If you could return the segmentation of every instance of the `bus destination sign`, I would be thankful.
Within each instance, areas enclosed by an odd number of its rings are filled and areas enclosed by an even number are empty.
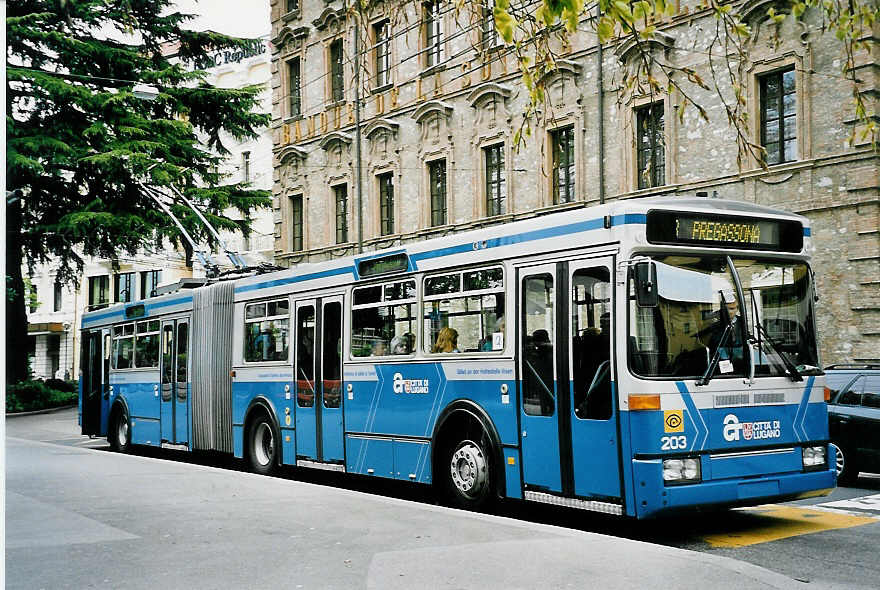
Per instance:
[[[681,244],[782,251],[791,252],[799,252],[803,245],[803,231],[800,223],[793,220],[774,220],[674,212],[670,211],[650,211],[647,217],[647,235],[649,242],[660,244]]]

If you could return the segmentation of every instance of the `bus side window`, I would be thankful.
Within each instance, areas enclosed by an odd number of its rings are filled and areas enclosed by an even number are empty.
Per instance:
[[[297,373],[295,378],[297,393],[297,402],[299,407],[310,407],[314,406],[315,388],[314,374],[315,362],[314,350],[315,328],[315,308],[311,304],[299,308],[297,312],[297,334],[296,355],[297,359],[296,368]]]
[[[576,270],[572,280],[572,378],[575,415],[579,418],[606,420],[612,416],[612,397],[610,371],[611,337],[611,287],[609,270],[604,267]]]
[[[523,282],[523,319],[522,324],[523,368],[523,410],[527,415],[552,416],[555,412],[554,342],[556,337],[552,330],[555,324],[553,279],[549,273],[526,278]]]

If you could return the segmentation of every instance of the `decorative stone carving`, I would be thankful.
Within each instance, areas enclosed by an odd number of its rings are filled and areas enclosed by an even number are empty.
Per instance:
[[[324,31],[332,26],[337,27],[341,25],[344,22],[346,11],[342,8],[335,10],[327,6],[318,17],[312,22],[318,31]]]
[[[621,44],[615,49],[615,53],[621,63],[626,63],[632,59],[639,44],[646,45],[650,51],[660,51],[665,53],[675,46],[675,37],[670,34],[660,31],[655,31],[653,37],[648,39],[638,40],[631,37]]]
[[[272,45],[277,48],[283,53],[290,51],[295,51],[301,49],[309,35],[310,29],[305,26],[292,29],[288,26],[284,26],[276,37],[271,40]]]
[[[389,158],[389,152],[396,151],[397,140],[399,124],[389,119],[376,119],[366,126],[363,131],[364,135],[369,142],[370,150],[370,154],[373,159],[386,160]]]
[[[582,70],[581,64],[568,60],[558,60],[557,65],[557,70],[548,74],[542,78],[547,95],[548,105],[556,109],[574,110],[576,105],[581,103],[581,98],[579,81]]]
[[[422,143],[431,143],[436,144],[441,142],[450,140],[449,123],[454,108],[445,102],[437,101],[429,101],[421,106],[413,113],[412,117],[420,126],[420,135]]]
[[[325,135],[318,145],[326,152],[326,162],[329,167],[338,167],[342,165],[344,157],[347,159],[352,138],[350,134],[335,131]]]
[[[280,188],[283,194],[287,192],[292,188],[302,185],[306,175],[305,164],[308,157],[308,152],[293,146],[287,146],[278,153],[279,169],[279,180]]]
[[[476,127],[483,127],[494,128],[500,123],[505,124],[509,123],[512,117],[507,108],[507,103],[512,93],[509,87],[493,83],[486,83],[477,87],[468,94],[467,101],[477,112]]]

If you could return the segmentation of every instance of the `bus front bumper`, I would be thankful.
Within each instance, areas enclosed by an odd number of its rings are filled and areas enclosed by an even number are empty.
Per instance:
[[[642,518],[657,516],[699,506],[717,508],[754,505],[828,495],[836,485],[836,474],[833,467],[819,471],[780,473],[757,476],[702,481],[697,483],[674,485],[663,485],[661,460],[633,460],[633,471],[635,488],[636,516]]]

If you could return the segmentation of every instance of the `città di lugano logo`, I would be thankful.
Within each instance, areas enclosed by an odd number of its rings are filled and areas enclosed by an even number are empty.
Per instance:
[[[732,414],[727,414],[723,420],[724,426],[723,433],[724,439],[729,442],[739,441],[741,436],[745,440],[758,440],[779,438],[781,435],[780,420],[765,421],[745,422],[741,423],[736,415]]]
[[[393,391],[397,394],[405,393],[412,394],[425,394],[429,393],[429,379],[404,379],[401,373],[395,373],[393,376]]]

